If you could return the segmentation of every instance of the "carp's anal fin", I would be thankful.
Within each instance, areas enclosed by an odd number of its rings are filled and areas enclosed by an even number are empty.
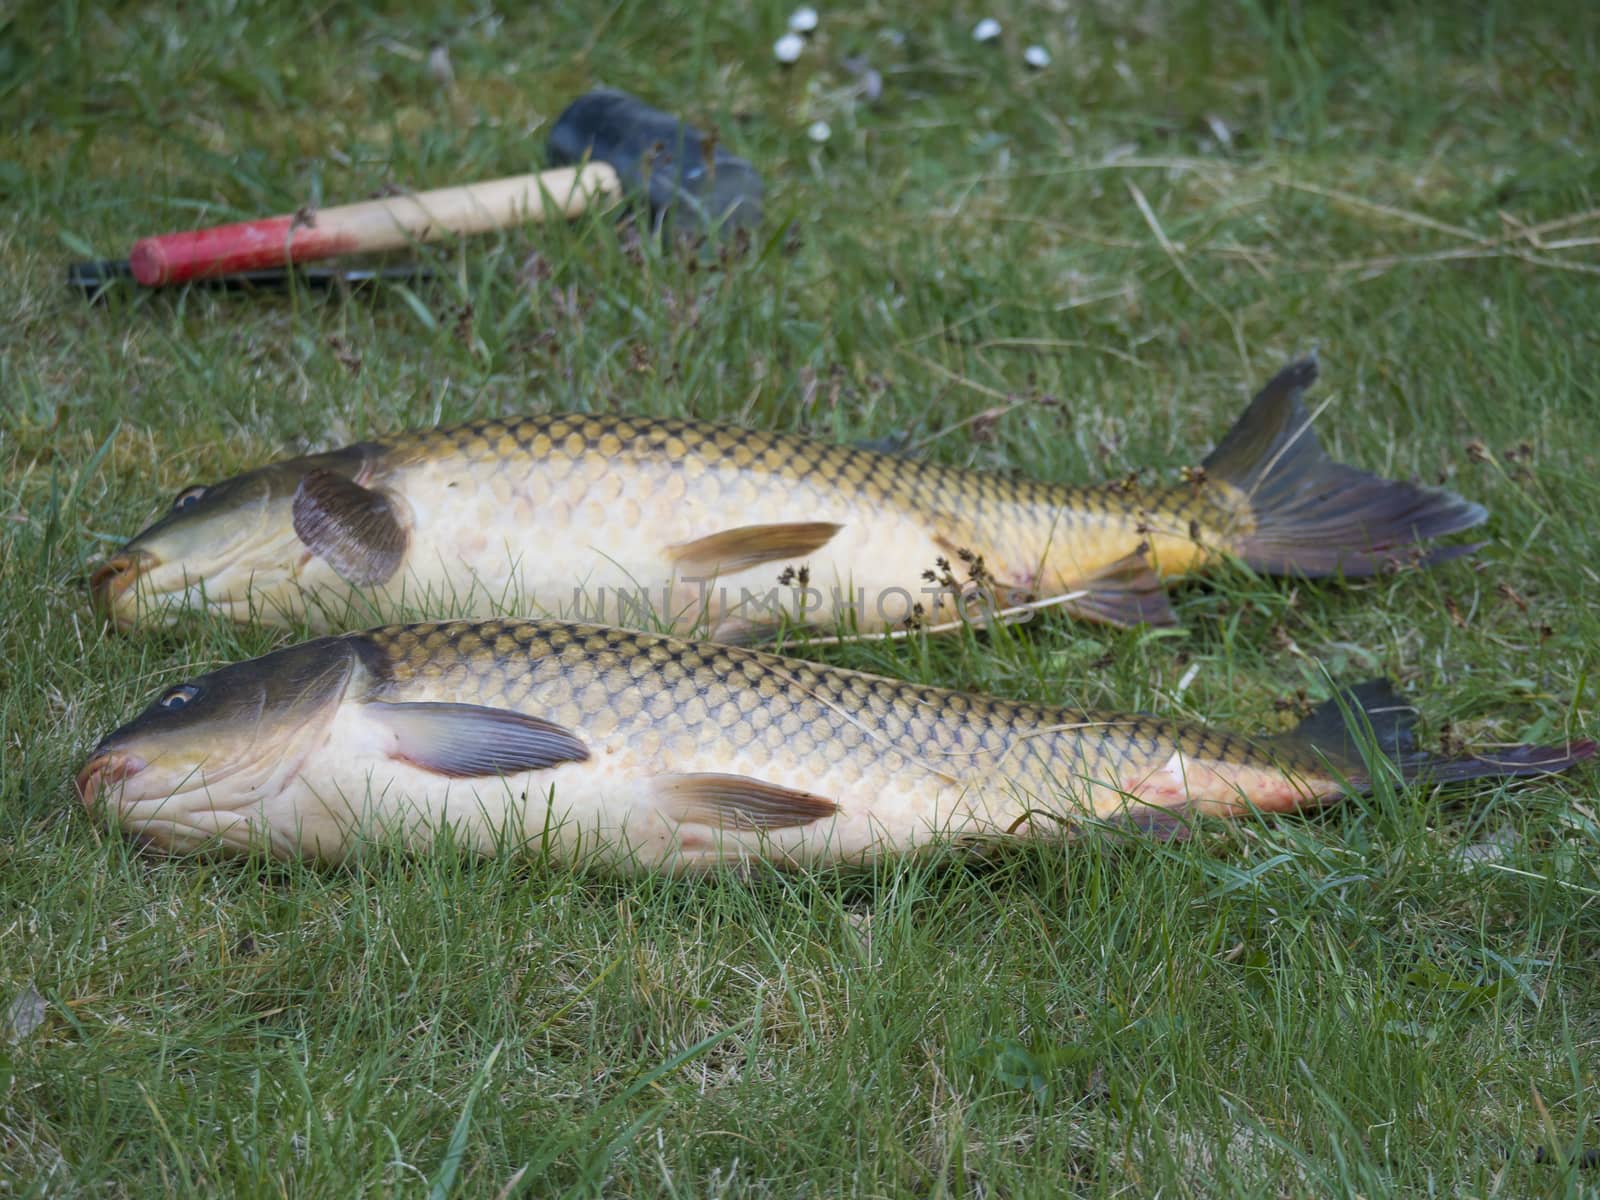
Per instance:
[[[395,736],[389,757],[450,778],[474,778],[511,775],[589,759],[588,747],[573,731],[538,718],[508,710],[475,705],[440,702],[368,702],[364,710]]]
[[[407,535],[388,496],[381,491],[366,488],[344,476],[319,467],[304,475],[293,498],[292,516],[295,533],[312,553],[328,562],[342,579],[358,587],[385,583],[398,569],[406,551]]]
[[[1113,562],[1091,575],[1075,582],[1071,590],[1084,590],[1089,593],[1062,606],[1074,617],[1124,627],[1132,627],[1142,624],[1150,626],[1172,626],[1178,623],[1163,582],[1153,569],[1146,554],[1140,550]]]
[[[1199,814],[1190,806],[1172,807],[1150,804],[1132,804],[1123,812],[1106,819],[1105,823],[1109,828],[1125,830],[1156,841],[1186,841],[1194,837],[1199,828]]]
[[[744,776],[714,773],[691,773],[659,776],[653,786],[664,812],[679,823],[690,823],[731,830],[759,831],[801,826],[836,815],[838,806],[827,798]]]
[[[1077,619],[1123,627],[1176,625],[1178,620],[1168,598],[1166,586],[1154,570],[1143,548],[1072,580],[1067,590],[1087,593],[1060,606]],[[956,542],[941,534],[934,539],[951,561],[968,557]],[[1023,594],[1032,594],[1034,589],[1000,577],[995,583]],[[1011,602],[1001,596],[997,607],[1010,607]]]
[[[725,530],[670,547],[668,553],[679,566],[708,576],[721,572],[731,572],[766,563],[799,559],[824,547],[843,526],[829,522],[799,522],[795,523],[750,525]]]

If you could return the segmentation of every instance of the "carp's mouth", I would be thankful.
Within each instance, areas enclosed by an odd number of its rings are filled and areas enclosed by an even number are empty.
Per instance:
[[[80,800],[92,816],[102,803],[125,834],[142,844],[159,849],[174,850],[197,847],[226,834],[238,822],[235,814],[217,810],[213,804],[199,809],[189,804],[182,792],[173,792],[154,814],[143,815],[144,803],[127,795],[130,787],[137,792],[144,781],[138,778],[149,769],[148,761],[135,754],[114,750],[94,754],[74,780]]]
[[[154,566],[154,556],[145,551],[135,550],[122,550],[106,560],[93,571],[88,582],[93,607],[120,631],[131,629],[134,623],[130,602],[124,605],[123,598],[135,584],[139,576]]]
[[[82,803],[92,812],[106,791],[144,770],[149,764],[138,756],[127,752],[109,751],[97,754],[86,763],[75,779],[76,790]]]
[[[119,632],[129,632],[141,623],[167,621],[185,609],[218,611],[237,621],[250,621],[259,609],[277,602],[276,590],[285,582],[294,582],[304,565],[302,549],[292,537],[252,539],[206,569],[197,571],[192,562],[167,561],[151,550],[126,547],[95,567],[88,581],[93,608]]]

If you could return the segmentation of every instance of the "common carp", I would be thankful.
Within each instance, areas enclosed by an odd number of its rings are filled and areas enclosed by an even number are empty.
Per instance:
[[[1409,708],[1382,682],[1358,687],[1325,704],[1291,733],[1253,738],[1143,715],[1086,713],[923,686],[736,647],[603,627],[543,621],[502,620],[396,626],[308,641],[174,686],[96,747],[76,780],[84,805],[104,808],[124,830],[168,849],[265,847],[282,859],[341,860],[375,838],[422,851],[448,826],[456,843],[486,853],[513,849],[622,870],[685,870],[761,858],[786,867],[855,862],[917,850],[939,840],[1055,835],[1090,818],[1164,829],[1198,814],[1229,816],[1312,807],[1368,786],[1373,770],[1435,782],[1559,772],[1595,753],[1595,743],[1510,747],[1482,757],[1433,757],[1412,745]],[[1371,732],[1378,754],[1369,768],[1345,722],[1345,713]]]
[[[1318,444],[1300,397],[1318,371],[1310,358],[1274,377],[1203,465],[1178,484],[1071,486],[1034,482],[798,437],[682,420],[576,415],[497,419],[401,434],[276,463],[179,494],[168,512],[95,571],[91,587],[101,607],[123,628],[193,605],[243,619],[307,623],[313,632],[335,632],[402,617],[556,616],[745,642],[772,633],[783,621],[869,633],[909,621],[946,619],[977,603],[1006,605],[1073,595],[1067,609],[1082,618],[1122,625],[1174,623],[1164,585],[1233,555],[1260,572],[1311,577],[1371,575],[1398,564],[1443,562],[1475,547],[1426,543],[1485,521],[1485,509],[1449,493],[1384,479],[1332,461]]]

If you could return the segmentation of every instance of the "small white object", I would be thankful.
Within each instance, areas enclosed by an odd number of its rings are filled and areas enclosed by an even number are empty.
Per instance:
[[[436,42],[430,49],[428,60],[429,71],[440,86],[449,87],[454,81],[453,69],[448,45]]]
[[[814,143],[825,143],[831,136],[831,129],[827,122],[822,120],[816,120],[809,126],[807,132],[808,136]]]
[[[1181,697],[1193,682],[1200,670],[1201,663],[1197,661],[1191,664],[1180,678],[1175,689],[1176,696]]]
[[[993,18],[984,18],[977,23],[972,32],[973,39],[981,43],[988,43],[997,40],[1001,33],[1001,24]]]
[[[1023,55],[1024,61],[1028,67],[1037,70],[1041,70],[1048,67],[1052,61],[1048,51],[1041,45],[1030,45],[1025,50]]]
[[[30,983],[13,998],[7,1010],[4,1022],[7,1042],[16,1044],[30,1037],[44,1021],[49,1009],[49,1002]]]
[[[773,52],[775,57],[780,64],[789,65],[797,61],[804,48],[804,39],[797,34],[791,32],[783,35],[774,43]]]
[[[871,67],[866,56],[848,56],[842,60],[842,67],[855,78],[857,94],[868,103],[875,103],[881,98],[883,90],[883,81],[881,73]]]
[[[813,7],[805,6],[795,10],[788,19],[788,27],[791,32],[798,34],[810,34],[817,28],[819,21],[818,13]]]

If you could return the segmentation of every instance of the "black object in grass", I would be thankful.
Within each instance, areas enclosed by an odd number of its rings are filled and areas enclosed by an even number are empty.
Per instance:
[[[191,281],[190,286],[230,292],[271,291],[288,290],[292,275],[297,285],[316,290],[325,290],[340,286],[360,288],[379,283],[415,283],[435,278],[435,271],[415,263],[372,267],[304,267],[255,270]],[[68,287],[80,291],[91,302],[100,300],[111,287],[137,283],[127,259],[79,261],[69,265],[66,275]]]

